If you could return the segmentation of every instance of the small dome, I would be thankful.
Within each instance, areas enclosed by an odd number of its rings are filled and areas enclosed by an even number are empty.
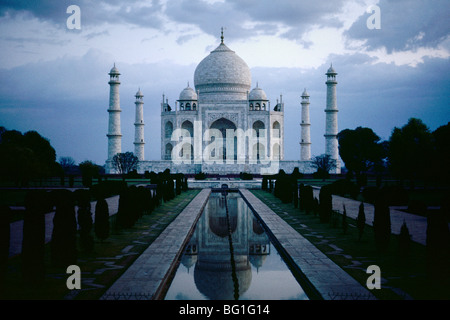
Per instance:
[[[143,97],[143,95],[141,91],[139,90],[141,89],[139,89],[135,96],[136,97]]]
[[[305,87],[303,94],[302,92],[302,97],[309,97],[309,95]]]
[[[332,66],[332,63],[329,69],[328,68],[327,74],[337,74]]]
[[[182,91],[180,94],[179,99],[180,101],[185,100],[197,100],[197,95],[195,91],[188,85],[189,86],[182,90]]]
[[[115,63],[112,69],[111,69],[109,74],[112,75],[120,75],[119,70],[116,68]]]
[[[267,98],[266,93],[262,89],[258,87],[258,84],[256,88],[255,86],[254,90],[253,88],[249,95],[249,100],[265,100],[266,102]]]

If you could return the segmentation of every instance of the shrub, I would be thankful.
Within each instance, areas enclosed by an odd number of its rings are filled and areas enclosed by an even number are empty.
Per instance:
[[[124,181],[105,180],[95,185],[91,186],[90,190],[95,199],[99,199],[106,198],[111,196],[120,194],[121,192],[127,188],[127,183]]]
[[[424,216],[426,216],[427,210],[427,206],[423,201],[419,200],[411,200],[409,203],[408,208],[408,212],[419,215]]]
[[[194,179],[197,180],[205,180],[206,178],[206,174],[202,172],[195,174]]]
[[[380,190],[376,187],[364,187],[362,191],[362,195],[364,199],[364,201],[372,204],[375,203],[376,198],[379,191]]]
[[[105,199],[101,199],[97,201],[95,209],[95,218],[94,231],[97,237],[98,238],[103,241],[109,237],[110,228],[109,215],[109,210],[108,205]]]
[[[244,172],[241,172],[240,175],[239,174],[241,180],[253,180],[253,174]]]
[[[353,198],[356,198],[359,192],[359,188],[356,184],[351,181],[347,179],[339,179],[341,180],[337,180],[332,183],[331,182],[332,193],[336,195],[344,196],[348,195]]]
[[[385,186],[380,190],[384,195],[389,206],[390,205],[400,206],[403,205],[407,205],[409,201],[409,196],[408,191],[401,186]]]

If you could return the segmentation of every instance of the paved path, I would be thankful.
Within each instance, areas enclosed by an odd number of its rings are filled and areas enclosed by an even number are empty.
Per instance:
[[[375,299],[372,293],[353,278],[295,230],[252,193],[245,189],[240,189],[241,193],[273,235],[278,243],[283,249],[291,257],[293,261],[319,294],[326,300],[371,300]]]
[[[428,218],[408,213],[391,208],[390,207],[391,229],[392,234],[400,234],[401,227],[404,221],[406,222],[412,240],[423,245],[426,245],[426,239],[427,219]],[[343,206],[345,205],[347,216],[356,219],[358,215],[360,202],[355,200],[342,197],[333,194],[332,198],[333,206],[333,210],[343,213]],[[368,203],[364,203],[364,208],[366,220],[366,224],[373,226],[374,214],[374,205]],[[319,199],[320,188],[316,187],[313,187],[314,196]]]
[[[200,216],[212,190],[210,189],[203,189],[186,207],[177,217],[160,235],[136,260],[108,290],[101,298],[101,300],[138,300],[159,299],[161,291],[166,283],[168,277],[176,267],[176,261],[181,254],[194,229],[196,222]]]
[[[10,246],[9,257],[11,257],[20,254],[22,250],[23,230],[23,220],[19,220],[11,223],[10,226]],[[45,215],[45,241],[46,243],[50,242],[52,236],[53,226],[53,219],[55,212],[50,212]],[[116,214],[118,210],[119,195],[105,199],[107,200],[110,216]],[[96,200],[91,203],[91,208],[92,218],[95,222],[95,212]]]

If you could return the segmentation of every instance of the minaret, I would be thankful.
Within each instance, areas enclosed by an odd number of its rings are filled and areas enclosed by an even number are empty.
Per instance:
[[[337,83],[336,78],[337,73],[336,73],[331,64],[331,65],[326,74],[327,75],[327,79],[326,83],[327,87],[327,99],[325,112],[326,114],[325,144],[325,154],[329,155],[333,159],[336,161],[336,166],[335,173],[340,173],[340,167],[337,136],[338,132],[338,121],[337,114],[338,112],[336,94],[336,87]]]
[[[114,63],[114,66],[109,73],[110,77],[110,81],[108,82],[110,86],[110,90],[109,109],[107,110],[109,114],[108,136],[108,151],[107,168],[107,172],[114,171],[111,162],[114,155],[121,152],[121,135],[120,112],[121,112],[120,105],[119,84],[120,86],[119,76],[120,74]]]
[[[301,148],[300,161],[306,161],[311,160],[311,151],[310,128],[310,119],[309,106],[310,104],[309,99],[309,95],[305,89],[302,95],[302,103],[301,101],[302,109],[302,118],[300,126],[301,126],[301,143],[300,141]]]
[[[143,95],[139,88],[135,96],[136,97],[135,106],[136,104],[135,115],[135,139],[134,143],[135,147],[135,151],[134,153],[137,158],[140,162],[144,160],[144,144],[145,146],[144,137],[144,129],[143,106]]]

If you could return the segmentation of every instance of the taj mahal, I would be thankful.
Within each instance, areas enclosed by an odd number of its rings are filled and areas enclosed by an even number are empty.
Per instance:
[[[258,84],[251,90],[251,73],[247,63],[225,44],[222,30],[221,41],[218,47],[212,51],[197,65],[194,75],[194,89],[188,84],[181,92],[175,104],[170,105],[164,94],[161,103],[161,160],[144,160],[144,97],[139,88],[135,96],[135,121],[134,154],[138,159],[138,172],[152,171],[159,172],[169,169],[173,173],[195,174],[200,172],[218,174],[237,174],[243,172],[255,174],[275,174],[281,169],[290,174],[297,166],[302,173],[313,173],[316,169],[312,166],[311,151],[309,103],[309,95],[305,89],[301,95],[301,123],[300,160],[284,160],[284,103],[281,95],[277,102],[271,104],[264,91]],[[110,97],[108,112],[109,116],[108,133],[108,156],[105,167],[107,173],[116,173],[112,161],[114,155],[121,152],[120,90],[119,69],[115,65],[109,72]],[[325,113],[325,153],[336,162],[336,168],[331,172],[340,174],[340,169],[337,137],[338,131],[336,88],[336,73],[332,66],[326,72],[327,95]]]

